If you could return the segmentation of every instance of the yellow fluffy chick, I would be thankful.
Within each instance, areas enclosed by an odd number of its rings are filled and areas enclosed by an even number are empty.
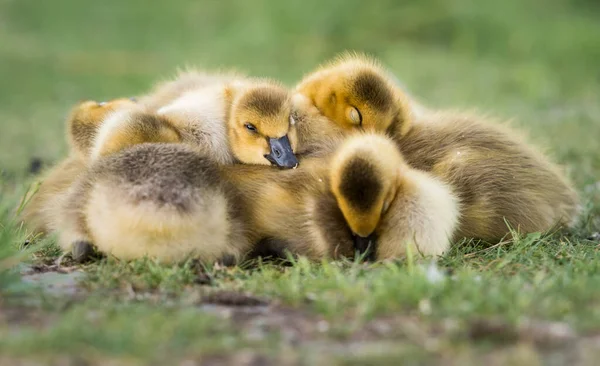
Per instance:
[[[33,234],[41,234],[51,231],[47,225],[57,213],[58,203],[69,187],[85,169],[98,128],[105,118],[118,110],[126,109],[135,104],[131,99],[117,99],[109,102],[98,103],[94,101],[84,101],[73,107],[66,121],[67,129],[67,140],[71,148],[69,156],[41,176],[37,191],[28,200],[21,217]]]
[[[426,255],[441,255],[448,249],[458,224],[460,212],[457,198],[448,186],[432,175],[412,168],[405,162],[396,145],[391,139],[375,134],[351,136],[334,155],[330,168],[330,180],[331,190],[348,225],[359,241],[359,249],[364,247],[374,235],[377,240],[377,259],[394,258],[405,254],[406,245],[415,245],[417,250]]]
[[[282,249],[314,259],[331,257],[352,256],[356,250],[376,259],[395,258],[404,254],[408,245],[427,255],[439,255],[448,250],[458,219],[457,200],[449,188],[431,175],[411,168],[405,163],[393,142],[384,136],[366,134],[347,139],[330,158],[310,158],[296,170],[277,171],[263,166],[239,165],[220,165],[185,144],[140,144],[96,160],[60,200],[51,228],[59,234],[59,244],[66,251],[94,245],[99,251],[126,260],[146,256],[173,263],[193,256],[207,262],[227,258],[239,259],[248,255],[256,244],[264,243],[266,239],[280,244]]]
[[[448,112],[430,113],[413,127],[409,133],[398,141],[406,160],[413,166],[430,172],[450,184],[461,200],[461,225],[456,238],[473,237],[496,242],[507,235],[509,226],[523,233],[548,231],[556,227],[573,225],[579,213],[579,199],[576,191],[560,169],[508,127],[474,115]]]
[[[428,111],[424,114],[422,107],[413,105],[410,99],[401,91],[388,73],[370,60],[360,56],[346,56],[320,69],[308,76],[298,85],[299,99],[309,99],[318,110],[339,126],[347,127],[349,114],[362,116],[361,123],[354,124],[354,130],[373,129],[393,136],[410,166],[433,174],[449,185],[460,199],[461,213],[460,226],[455,238],[473,237],[491,241],[499,241],[509,232],[507,224],[525,233],[548,231],[557,226],[570,225],[577,217],[579,202],[577,193],[563,173],[542,154],[526,142],[514,131],[505,126],[480,116],[448,111]],[[389,110],[396,111],[397,115],[414,117],[396,118],[383,112]],[[416,119],[414,111],[418,109],[422,111]],[[404,120],[412,120],[409,129]]]
[[[93,246],[102,253],[126,260],[147,256],[166,262],[176,262],[192,257],[208,262],[220,260],[230,261],[240,259],[251,247],[245,236],[244,208],[234,188],[222,180],[216,163],[185,144],[143,143],[95,160],[90,167],[69,189],[61,200],[57,215],[52,221],[52,230],[58,233],[58,244],[66,251],[76,251]]]
[[[84,260],[94,246],[102,252],[126,259],[136,258],[146,255],[170,262],[193,256],[209,261],[225,258],[238,258],[243,251],[234,247],[245,238],[236,234],[244,225],[243,221],[229,227],[231,218],[239,213],[239,209],[229,211],[225,185],[215,179],[215,162],[192,145],[168,143],[181,141],[179,133],[166,118],[149,113],[132,101],[116,100],[106,103],[84,102],[76,106],[69,117],[68,126],[76,126],[75,130],[82,131],[85,126],[91,139],[105,138],[103,126],[114,123],[119,124],[120,140],[110,136],[111,143],[102,145],[104,150],[100,153],[89,144],[89,139],[73,138],[73,153],[43,176],[39,190],[31,198],[22,215],[23,222],[36,234],[58,233],[58,244],[66,251],[71,251],[75,260]],[[223,253],[223,258],[213,248],[232,248],[231,253]],[[184,211],[178,200],[187,196],[189,206]],[[146,141],[163,143],[141,149]],[[125,241],[129,246],[120,246]]]
[[[136,104],[127,108],[123,108],[109,115],[98,123],[97,130],[89,155],[92,160],[113,154],[132,146],[143,143],[181,143],[186,141],[183,131],[176,127],[169,118],[149,112],[142,106]],[[209,147],[202,145],[191,144],[191,146],[209,151]]]
[[[289,91],[279,83],[270,80],[249,78],[236,74],[227,73],[210,75],[194,71],[189,71],[180,74],[175,80],[158,85],[149,95],[140,99],[140,104],[150,111],[169,119],[181,133],[185,141],[210,148],[213,157],[222,164],[229,164],[237,161],[242,163],[264,165],[276,165],[283,168],[295,168],[298,162],[294,153],[297,143],[294,121],[291,117],[291,100]]]
[[[346,54],[320,67],[315,71],[305,76],[296,86],[295,92],[308,98],[318,109],[323,115],[339,124],[342,128],[349,129],[359,128],[369,131],[388,131],[392,128],[398,135],[404,135],[410,129],[413,117],[409,98],[396,84],[389,73],[373,59],[360,55]]]
[[[71,151],[84,160],[89,159],[90,151],[94,143],[95,137],[100,125],[106,118],[117,111],[128,108],[135,105],[135,101],[131,99],[123,99],[115,99],[108,102],[85,101],[77,104],[72,110],[67,120],[67,136]]]
[[[39,183],[37,192],[33,192],[33,195],[27,198],[27,204],[22,211],[20,219],[24,222],[28,230],[34,235],[47,234],[53,231],[51,224],[57,216],[61,201],[71,185],[85,170],[86,166],[86,162],[73,154],[42,175]]]
[[[251,241],[255,243],[267,238],[269,245],[277,244],[282,249],[314,259],[330,257],[352,256],[356,250],[376,259],[394,258],[404,255],[407,246],[413,246],[425,255],[440,255],[448,249],[459,219],[458,201],[449,187],[429,174],[410,168],[404,161],[393,141],[381,135],[373,134],[360,134],[344,141],[330,158],[307,158],[298,169],[280,172],[249,167],[225,167],[225,177],[242,193],[249,211],[249,231]],[[257,248],[258,252],[263,252],[265,248]]]

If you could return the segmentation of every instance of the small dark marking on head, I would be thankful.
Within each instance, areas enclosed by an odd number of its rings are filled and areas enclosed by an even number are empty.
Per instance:
[[[352,206],[360,211],[365,212],[369,211],[373,206],[377,198],[380,194],[383,188],[382,183],[376,178],[376,167],[367,160],[360,158],[354,158],[342,169],[342,181],[339,188],[340,192]]]
[[[248,93],[241,102],[241,107],[253,110],[262,115],[267,116],[277,116],[280,112],[283,106],[285,105],[288,98],[288,94],[286,90],[282,88],[268,87],[260,87]]]
[[[370,105],[375,109],[381,111],[386,111],[391,108],[393,96],[388,87],[386,82],[382,77],[371,71],[363,71],[357,76],[353,82],[352,89],[353,92],[359,100]]]

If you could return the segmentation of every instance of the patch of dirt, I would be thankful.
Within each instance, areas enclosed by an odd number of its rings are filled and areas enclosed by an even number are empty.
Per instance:
[[[84,277],[84,272],[80,269],[76,267],[62,267],[55,265],[50,265],[40,264],[42,265],[23,266],[21,269],[21,277],[23,282],[37,286],[43,291],[51,295],[64,296],[74,296],[82,293],[83,291],[79,285],[79,281]]]
[[[227,355],[214,355],[206,357],[200,360],[184,360],[178,365],[183,366],[226,366],[230,365],[249,366],[264,366],[279,365],[283,366],[290,365],[297,365],[298,363],[295,357],[292,357],[290,353],[286,356],[270,357],[251,350],[243,350],[238,352]]]
[[[75,266],[70,266],[66,267],[62,266],[52,263],[40,263],[36,264],[33,264],[29,266],[24,267],[20,273],[24,276],[35,274],[53,272],[65,274],[71,273],[79,270],[79,267]]]
[[[184,307],[195,307],[200,311],[210,313],[228,322],[248,341],[268,341],[273,334],[277,334],[282,349],[309,349],[319,361],[331,358],[347,357],[360,359],[390,354],[410,354],[411,350],[416,350],[435,363],[444,364],[463,364],[461,360],[499,364],[512,363],[514,356],[526,363],[534,359],[571,361],[596,360],[599,352],[591,352],[600,348],[600,337],[590,335],[583,337],[565,323],[524,320],[515,325],[500,319],[486,318],[463,321],[448,319],[437,321],[427,321],[418,315],[396,314],[375,318],[363,324],[350,317],[332,322],[305,307],[293,307],[282,304],[278,301],[241,292],[223,290],[196,284],[174,298],[169,299],[172,305]],[[38,284],[48,293],[59,296],[63,302],[77,303],[87,292],[77,284],[84,273],[79,267],[62,267],[52,264],[39,264],[22,268],[21,272],[25,281]],[[232,354],[207,356],[200,360],[192,359],[182,361],[179,365],[291,365],[300,363],[297,352],[282,352],[275,358],[266,356],[255,350],[241,350]],[[0,324],[8,324],[8,329],[24,325],[44,327],[51,323],[61,312],[56,312],[49,316],[37,308],[3,306],[0,300]],[[142,301],[152,301],[154,297],[158,304],[164,304],[165,298],[153,292],[135,291],[131,289],[130,298]],[[491,343],[495,346],[488,352],[480,354],[477,345]],[[463,359],[452,353],[469,349]],[[212,278],[208,277],[202,281],[212,283]]]
[[[243,306],[263,306],[268,305],[269,301],[249,294],[232,291],[215,291],[208,294],[202,298],[202,302],[208,304],[212,304],[216,305],[236,307]]]
[[[516,325],[511,324],[500,319],[478,319],[471,323],[468,331],[470,339],[477,340],[484,340],[486,339],[503,342],[530,342],[540,347],[568,347],[578,339],[576,332],[566,323],[554,322],[549,322],[526,320]]]
[[[142,363],[133,360],[121,359],[86,358],[78,356],[54,356],[50,357],[32,356],[29,358],[19,358],[0,356],[0,366],[90,366],[94,365],[105,366],[135,366],[142,365]]]
[[[12,304],[8,304],[0,302],[0,324],[4,324],[10,327],[17,327],[26,325],[36,327],[42,327],[46,325],[50,319],[48,315],[36,308],[23,305],[16,306]]]
[[[284,343],[288,345],[295,346],[301,343],[316,339],[329,329],[329,325],[320,317],[305,311],[275,304],[270,306],[260,306],[236,308],[226,307],[221,306],[217,307],[209,307],[203,306],[203,310],[214,312],[225,318],[229,319],[233,325],[241,331],[248,340],[261,340],[265,339],[272,334],[278,334]]]

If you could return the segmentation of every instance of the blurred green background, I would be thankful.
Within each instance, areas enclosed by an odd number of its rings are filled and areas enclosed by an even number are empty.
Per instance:
[[[42,158],[48,165],[67,154],[63,122],[72,105],[82,99],[102,100],[145,93],[154,82],[173,75],[177,67],[192,65],[209,68],[236,67],[251,74],[281,79],[290,86],[320,63],[346,50],[364,51],[381,59],[415,95],[430,107],[475,109],[514,122],[559,162],[565,165],[581,192],[590,215],[573,236],[529,237],[512,244],[467,254],[469,246],[458,248],[440,262],[454,273],[447,287],[433,282],[410,264],[372,268],[300,264],[286,270],[269,266],[257,271],[232,270],[231,274],[215,274],[216,289],[241,289],[270,297],[304,313],[306,309],[328,316],[332,329],[327,342],[288,343],[267,338],[258,341],[284,355],[319,355],[341,351],[355,356],[360,342],[348,342],[348,348],[339,348],[330,340],[362,327],[375,315],[391,326],[401,324],[398,341],[378,343],[369,361],[382,360],[390,354],[415,365],[428,352],[444,363],[470,364],[460,357],[481,344],[482,361],[471,364],[510,364],[491,361],[488,337],[478,344],[440,324],[430,328],[430,322],[485,318],[558,320],[589,331],[590,338],[600,330],[598,242],[584,239],[600,229],[600,0],[516,0],[494,1],[458,0],[300,0],[143,1],[139,0],[0,0],[0,285],[15,282],[2,271],[26,235],[11,217],[18,198],[30,179],[25,179],[32,158]],[[9,354],[25,357],[56,355],[77,356],[71,364],[88,364],[79,360],[99,358],[98,364],[106,364],[104,357],[178,358],[209,353],[234,355],[254,332],[189,306],[187,295],[199,290],[198,273],[192,267],[164,267],[145,261],[129,263],[108,261],[85,267],[87,293],[39,302],[48,308],[39,315],[20,303],[11,316],[6,302],[0,301],[0,337],[8,335],[7,342],[0,342],[0,364],[15,364]],[[584,345],[560,341],[568,350],[597,349],[597,336]],[[548,364],[562,363],[555,345],[546,348]],[[52,263],[59,252],[51,248],[33,261]],[[284,323],[295,324],[296,311],[285,311]],[[522,348],[505,348],[505,353],[522,357]],[[431,342],[423,336],[432,330],[441,341]],[[394,323],[393,315],[410,321]],[[134,288],[145,300],[130,295]],[[173,301],[188,305],[172,309]],[[458,342],[455,348],[445,346],[447,341]]]
[[[534,142],[545,147],[559,162],[568,163],[573,177],[581,187],[597,180],[600,164],[600,3],[596,0],[517,0],[497,1],[453,0],[362,1],[358,0],[248,1],[164,1],[0,0],[0,167],[6,176],[22,176],[33,156],[52,162],[65,154],[64,119],[70,107],[79,100],[88,98],[100,100],[143,93],[157,80],[170,76],[178,66],[191,65],[210,68],[236,67],[255,75],[278,78],[291,85],[318,64],[344,50],[364,51],[381,59],[406,85],[414,94],[433,107],[475,108],[503,118],[512,118],[529,133]]]

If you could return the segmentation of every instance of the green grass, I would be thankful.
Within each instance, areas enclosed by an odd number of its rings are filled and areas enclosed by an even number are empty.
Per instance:
[[[142,358],[151,350],[157,354],[157,361],[166,362],[183,352],[187,352],[189,357],[207,357],[245,347],[266,348],[267,340],[260,342],[245,340],[236,334],[234,327],[221,321],[216,317],[194,308],[174,309],[162,308],[158,309],[144,304],[123,304],[108,303],[103,305],[100,313],[95,306],[85,304],[79,305],[62,316],[54,326],[41,332],[33,329],[23,330],[3,343],[2,348],[16,355],[28,355],[33,348],[41,356],[50,356],[60,353],[69,353],[76,349],[82,359],[108,359],[118,357]],[[88,325],[82,328],[82,323]]]
[[[84,2],[67,0],[49,2],[0,0],[0,267],[0,315],[0,364],[32,359],[99,363],[114,360],[124,363],[193,359],[202,362],[259,362],[289,364],[434,363],[480,364],[485,361],[500,364],[564,363],[575,358],[585,364],[598,358],[591,338],[600,331],[600,281],[599,240],[586,239],[600,230],[600,103],[600,6],[593,0],[516,0],[483,3],[474,0],[380,1],[373,3],[355,0],[278,2],[273,0],[205,2],[174,1],[160,6],[141,1]],[[255,75],[279,78],[290,85],[317,64],[347,49],[364,51],[379,57],[417,97],[434,107],[474,108],[513,121],[539,146],[568,170],[586,205],[582,223],[576,230],[543,236],[534,234],[488,248],[469,242],[459,245],[435,264],[420,258],[374,265],[350,262],[310,263],[300,259],[291,266],[251,262],[241,268],[204,267],[194,262],[169,267],[146,259],[129,263],[107,260],[77,268],[85,273],[78,292],[70,295],[32,290],[29,274],[20,280],[15,265],[24,258],[31,264],[51,264],[59,254],[53,244],[34,255],[19,250],[27,234],[14,219],[14,210],[32,180],[27,172],[31,158],[38,157],[49,165],[65,155],[64,119],[71,105],[81,99],[105,99],[142,93],[157,80],[171,75],[178,66],[190,64],[208,67],[236,67]],[[568,338],[556,334],[552,324],[567,328]],[[67,260],[63,268],[74,269]]]

